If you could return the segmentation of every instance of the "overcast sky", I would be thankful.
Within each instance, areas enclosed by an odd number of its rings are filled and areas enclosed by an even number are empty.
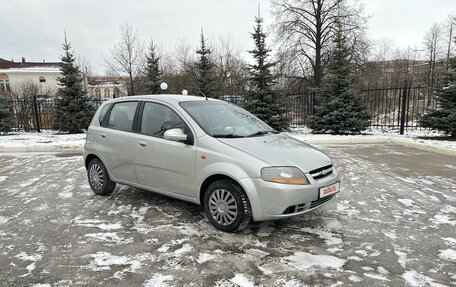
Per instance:
[[[126,21],[137,28],[142,39],[147,40],[152,38],[166,49],[172,48],[179,41],[185,39],[197,46],[201,28],[204,28],[205,34],[211,41],[221,36],[230,37],[239,49],[245,51],[251,48],[252,43],[249,33],[252,29],[254,17],[257,13],[258,3],[261,3],[261,10],[267,24],[271,23],[269,0],[101,0],[94,1],[86,0],[0,0],[0,25],[2,31],[0,39],[0,58],[20,60],[23,55],[29,61],[57,61],[62,51],[63,29],[67,30],[68,37],[77,53],[88,59],[95,73],[103,74],[105,70],[101,56],[106,55],[119,39],[119,25]],[[401,47],[414,46],[421,43],[425,31],[435,22],[442,21],[449,12],[456,11],[456,0],[358,0],[365,5],[365,12],[370,15],[369,28],[370,37],[374,39],[384,36],[391,38]]]

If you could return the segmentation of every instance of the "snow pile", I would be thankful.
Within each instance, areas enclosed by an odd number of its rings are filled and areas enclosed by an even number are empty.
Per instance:
[[[452,249],[446,249],[444,250],[440,250],[440,252],[439,257],[445,260],[451,261],[456,263],[456,251]]]
[[[144,282],[143,286],[146,287],[165,287],[170,286],[165,282],[170,281],[171,281],[175,278],[171,275],[163,275],[159,273],[157,274],[156,274],[151,278]]]
[[[380,132],[373,132],[360,135],[342,135],[320,134],[311,134],[309,130],[305,130],[303,131],[293,131],[285,134],[291,137],[310,144],[376,144],[393,143],[428,151],[441,153],[445,154],[456,155],[456,141],[432,139],[423,139],[417,138],[424,136],[442,136],[441,134],[437,134],[427,131],[417,131],[404,135],[400,135],[396,133]]]
[[[28,133],[22,132],[13,134],[11,133],[6,135],[0,136],[0,150],[5,151],[18,151],[16,152],[25,151],[44,151],[63,150],[82,149],[86,138],[86,133],[76,134],[58,134],[54,131],[44,131],[40,133]]]
[[[241,287],[253,287],[256,285],[251,281],[243,274],[237,273],[230,281],[235,284],[236,284]]]
[[[288,256],[284,258],[290,262],[288,263],[298,270],[304,270],[316,266],[316,267],[331,268],[338,270],[341,269],[346,262],[346,260],[338,258],[333,256],[327,255],[315,255],[305,252],[296,252],[294,255]]]

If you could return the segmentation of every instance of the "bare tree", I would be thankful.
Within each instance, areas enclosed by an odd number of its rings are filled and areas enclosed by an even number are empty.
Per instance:
[[[441,45],[442,41],[442,27],[439,23],[434,23],[431,27],[425,34],[424,41],[424,45],[428,61],[429,68],[428,73],[429,84],[435,84],[435,76],[436,64],[439,57],[441,57],[442,47]]]
[[[44,88],[37,83],[31,80],[26,80],[24,81],[15,83],[11,85],[11,91],[10,95],[12,100],[12,105],[15,116],[16,116],[17,126],[24,129],[24,131],[28,132],[34,127],[33,106],[33,96],[43,97],[47,97],[48,95],[52,94],[52,90],[44,86]]]
[[[391,38],[385,37],[383,37],[379,39],[374,41],[374,46],[373,59],[371,60],[378,61],[385,61],[393,59],[398,51],[397,48],[395,51],[396,45],[395,41]]]
[[[242,53],[241,49],[237,48],[232,40],[228,35],[224,37],[220,37],[217,43],[212,43],[213,51],[212,56],[216,72],[216,86],[217,94],[222,95],[239,95],[245,92],[247,84],[247,64],[242,57],[241,53]]]
[[[446,64],[448,68],[450,57],[451,59],[452,53],[452,45],[453,41],[455,41],[454,37],[456,26],[456,14],[449,14],[444,24],[444,28],[446,37],[446,41],[448,44],[447,48],[446,63]]]
[[[273,14],[275,18],[274,26],[277,38],[280,43],[280,47],[283,56],[292,61],[296,62],[300,69],[303,76],[307,77],[310,71],[313,77],[311,81],[315,87],[319,87],[323,77],[323,72],[324,66],[328,59],[335,31],[335,25],[338,20],[342,25],[344,34],[349,38],[349,42],[354,46],[354,60],[366,60],[368,43],[365,32],[366,27],[367,17],[363,16],[363,8],[359,5],[352,4],[347,0],[273,0]]]
[[[187,38],[183,38],[168,52],[162,54],[162,61],[161,61],[163,73],[162,79],[168,83],[168,91],[171,93],[181,93],[185,89],[192,93],[194,92],[195,87],[194,83],[196,74],[194,70],[193,63],[195,59],[195,54],[192,46]]]
[[[144,62],[143,44],[139,37],[136,29],[128,23],[125,23],[120,26],[120,32],[121,40],[116,44],[111,52],[110,58],[104,60],[109,70],[119,77],[128,77],[128,94],[133,95],[135,94],[137,86],[136,86],[142,73]]]
[[[92,66],[88,58],[83,55],[76,55],[75,57],[77,60],[77,66],[78,66],[80,71],[82,72],[87,76],[92,76],[94,75]]]

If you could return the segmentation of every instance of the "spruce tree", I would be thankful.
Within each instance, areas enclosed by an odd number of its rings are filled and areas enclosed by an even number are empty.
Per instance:
[[[194,64],[196,71],[196,83],[197,87],[196,94],[200,96],[216,97],[215,90],[215,74],[214,68],[215,66],[210,57],[211,51],[206,45],[206,39],[204,36],[203,31],[201,31],[200,48],[196,52],[199,56],[198,61]]]
[[[149,48],[148,54],[146,56],[145,79],[145,92],[148,94],[158,94],[161,92],[160,85],[162,81],[161,77],[162,73],[160,67],[160,58],[157,54],[156,47],[153,42],[151,42]]]
[[[272,73],[271,70],[277,63],[268,61],[271,50],[266,45],[266,34],[263,30],[262,24],[263,20],[261,17],[255,17],[256,26],[254,27],[254,31],[251,35],[255,45],[255,48],[249,52],[253,57],[255,62],[253,65],[249,65],[249,80],[251,88],[247,95],[247,100],[244,106],[247,110],[254,114],[273,128],[279,131],[288,130],[288,120],[284,114],[284,106],[280,101],[279,95],[274,89],[276,78]]]
[[[12,127],[14,123],[14,118],[12,110],[12,107],[7,103],[9,102],[0,99],[0,132],[10,132]]]
[[[334,47],[330,57],[326,72],[323,79],[322,88],[318,97],[318,106],[315,107],[315,112],[310,118],[307,125],[316,133],[331,133],[336,134],[359,133],[365,130],[370,124],[371,115],[362,103],[355,87],[355,66],[350,60],[353,53],[352,49],[348,45],[346,36],[344,35],[340,24],[337,24],[337,30],[333,42]]]
[[[421,118],[419,122],[423,127],[442,131],[453,136],[456,136],[456,56],[449,61],[448,69],[442,72],[434,92],[434,96],[438,104],[438,108],[428,110]]]
[[[84,86],[83,77],[78,67],[75,63],[75,58],[71,50],[71,46],[65,34],[65,38],[63,46],[64,53],[61,57],[62,63],[60,67],[62,74],[57,80],[60,87],[57,92],[56,97],[56,104],[54,112],[54,118],[53,129],[59,130],[63,132],[76,133],[82,132],[82,130],[88,127],[95,111],[94,107],[89,102],[87,96],[87,92]]]

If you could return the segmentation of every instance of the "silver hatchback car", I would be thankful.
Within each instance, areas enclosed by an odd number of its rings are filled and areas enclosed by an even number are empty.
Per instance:
[[[235,105],[219,100],[191,96],[171,95],[139,96],[114,99],[104,103],[97,111],[88,129],[84,152],[84,158],[90,186],[96,194],[106,195],[113,191],[117,183],[151,191],[202,205],[210,222],[219,230],[231,232],[244,228],[251,221],[275,220],[300,215],[323,205],[331,200],[339,190],[339,176],[330,158],[324,153],[309,145],[277,132],[255,116]]]

